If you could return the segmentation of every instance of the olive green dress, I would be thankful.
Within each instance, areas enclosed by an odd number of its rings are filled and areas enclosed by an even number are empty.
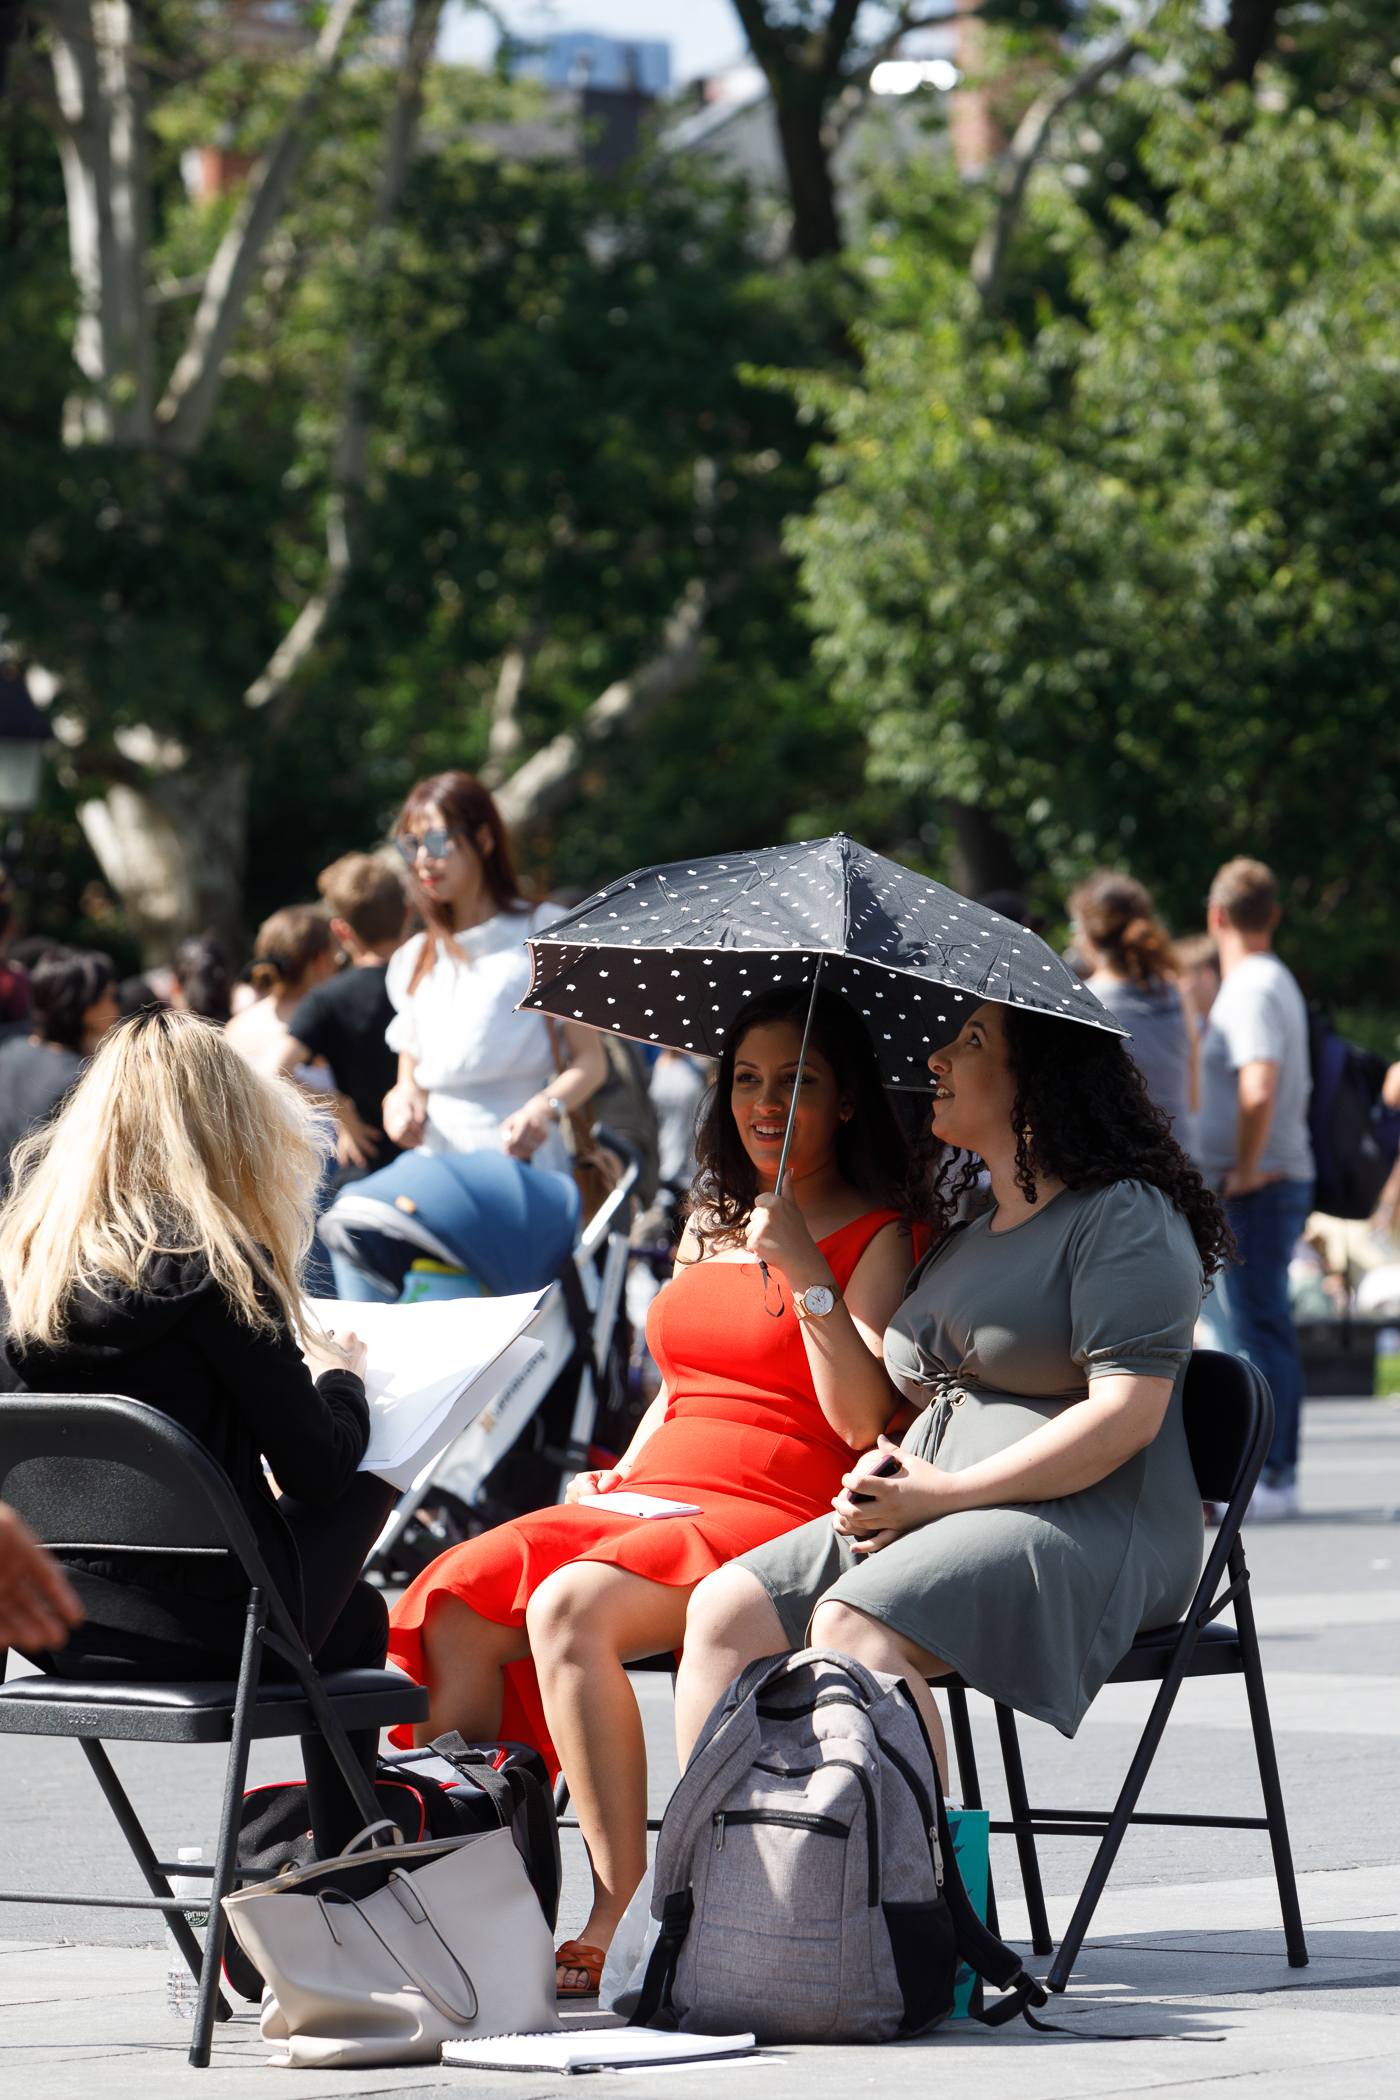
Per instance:
[[[1202,1562],[1202,1506],[1185,1439],[1181,1393],[1203,1286],[1201,1264],[1188,1225],[1157,1188],[1124,1180],[1106,1187],[1063,1191],[1016,1228],[994,1234],[995,1210],[943,1240],[916,1269],[886,1337],[885,1358],[892,1375],[930,1390],[933,1400],[902,1439],[904,1448],[954,1473],[1007,1448],[1087,1397],[1089,1379],[1117,1372],[1174,1379],[1165,1422],[1152,1444],[1091,1488],[1050,1500],[955,1512],[909,1532],[862,1561],[822,1517],[739,1558],[770,1593],[792,1647],[802,1647],[817,1601],[833,1595],[886,1624],[945,1662],[978,1690],[1072,1736],[1098,1689],[1139,1632],[1178,1620],[1190,1603]]]

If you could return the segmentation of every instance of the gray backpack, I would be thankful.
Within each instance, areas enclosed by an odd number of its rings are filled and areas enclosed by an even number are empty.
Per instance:
[[[959,1958],[1014,1995],[981,2017],[994,2026],[1046,1998],[1043,1990],[977,1918],[957,1872],[931,1750],[921,1718],[901,1682],[827,1649],[810,1649],[758,1662],[740,1675],[710,1716],[665,1814],[657,1848],[652,1912],[662,1927],[632,2024],[665,2024],[701,2034],[752,2030],[760,2042],[877,2042],[919,2034],[949,2017]]]

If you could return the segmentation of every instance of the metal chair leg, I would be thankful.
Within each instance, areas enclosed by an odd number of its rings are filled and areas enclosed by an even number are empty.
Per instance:
[[[1262,1791],[1264,1798],[1289,1963],[1290,1967],[1306,1967],[1309,1962],[1289,1838],[1249,1586],[1245,1580],[1233,1604]],[[1232,1581],[1246,1574],[1243,1546],[1237,1538],[1230,1562]]]
[[[257,1588],[250,1590],[225,1784],[220,1831],[216,1849],[201,1979],[195,2018],[195,2031],[187,2059],[194,2068],[208,2067],[216,2002],[227,1924],[221,1901],[232,1888],[237,1864],[237,1842],[251,1741],[251,1723],[261,1669],[263,1628],[269,1611],[266,1594]]]
[[[965,1688],[961,1685],[944,1684],[940,1686],[948,1698],[961,1797],[965,1807],[979,1811],[983,1806]],[[989,1855],[987,1886],[987,1926],[992,1933],[1000,1935]]]
[[[167,1877],[160,1871],[156,1856],[100,1740],[79,1737],[80,1746],[115,1817],[153,1897],[170,1898],[172,1893]],[[167,1911],[164,1918],[197,1984],[202,1982],[203,1953],[186,1915],[180,1911]],[[215,2017],[224,2021],[231,2017],[231,2007],[220,1992]]]
[[[1030,1927],[1033,1950],[1038,1956],[1053,1953],[1054,1945],[1048,1922],[1014,1712],[1005,1704],[994,1702],[1009,1800]]]
[[[1047,1989],[1057,1993],[1064,1991],[1144,1785],[1161,1740],[1194,1645],[1194,1639],[1175,1653],[1135,1752],[1112,1815],[1095,1855],[1070,1923],[1045,1981]]]

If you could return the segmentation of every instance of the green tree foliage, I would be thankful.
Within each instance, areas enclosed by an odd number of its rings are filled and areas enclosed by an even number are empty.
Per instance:
[[[677,596],[697,577],[715,589],[698,680],[633,738],[598,746],[569,806],[533,829],[524,850],[543,880],[586,884],[648,857],[877,814],[882,837],[901,834],[898,798],[865,796],[859,723],[815,678],[780,529],[814,486],[795,405],[737,376],[743,362],[822,362],[834,332],[820,277],[764,268],[745,191],[646,156],[619,182],[602,182],[570,157],[520,164],[482,146],[479,123],[530,114],[527,90],[454,69],[431,76],[424,139],[384,268],[369,282],[359,269],[390,77],[362,64],[339,81],[309,146],[292,205],[262,261],[208,439],[191,458],[62,439],[74,305],[57,162],[47,133],[19,100],[0,108],[0,241],[11,231],[0,301],[0,567],[9,639],[64,679],[60,710],[80,725],[35,826],[31,918],[82,935],[76,898],[96,871],[73,814],[83,797],[151,777],[130,736],[138,727],[184,748],[202,775],[251,763],[246,920],[311,889],[316,869],[349,846],[372,842],[415,773],[483,760],[504,652],[524,652],[517,757],[527,756],[648,655]],[[214,253],[234,199],[191,204],[179,183],[178,152],[216,135],[251,153],[274,127],[279,102],[266,77],[229,61],[163,93],[152,117],[157,208],[150,267],[169,350],[179,342],[180,292]],[[370,343],[369,458],[352,580],[286,704],[253,715],[242,696],[325,571],[325,510],[351,330]]]
[[[806,278],[757,266],[745,193],[687,166],[648,163],[609,186],[570,163],[518,164],[485,157],[466,140],[422,159],[405,207],[403,244],[370,323],[381,352],[374,378],[376,453],[365,518],[366,564],[304,689],[297,716],[260,767],[253,795],[251,901],[275,893],[349,832],[370,837],[415,775],[452,765],[482,766],[503,654],[519,647],[526,667],[517,713],[521,757],[571,725],[607,685],[636,667],[685,584],[698,576],[724,588],[698,680],[638,733],[602,744],[567,807],[523,841],[543,879],[582,885],[644,860],[778,834],[835,802],[847,815],[863,796],[858,711],[834,706],[815,676],[781,541],[782,520],[811,494],[806,437],[791,403],[739,375],[745,358],[806,362],[828,338],[829,316]],[[320,753],[326,796],[307,808],[304,765]],[[879,815],[886,829],[902,815],[886,794]],[[295,848],[284,826],[299,811]]]
[[[1211,869],[1230,853],[1258,853],[1285,881],[1293,950],[1318,986],[1346,995],[1394,966],[1393,896],[1400,873],[1400,723],[1393,700],[1400,660],[1400,365],[1400,182],[1391,134],[1381,121],[1323,122],[1311,108],[1258,117],[1239,94],[1214,105],[1160,107],[1139,148],[1164,207],[1160,217],[1120,201],[1118,244],[1102,241],[1062,183],[1041,186],[1028,239],[1068,272],[1070,313],[1042,301],[1035,328],[986,327],[972,305],[959,259],[894,234],[886,243],[885,314],[865,329],[865,383],[801,382],[801,397],[831,418],[823,497],[790,531],[838,694],[863,699],[879,776],[996,811],[1026,861],[1063,885],[1096,861],[1127,865],[1153,883],[1178,925],[1197,923]]]

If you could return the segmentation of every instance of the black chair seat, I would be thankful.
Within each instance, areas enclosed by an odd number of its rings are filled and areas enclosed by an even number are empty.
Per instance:
[[[96,1740],[137,1740],[194,1743],[231,1741],[238,1686],[236,1681],[146,1681],[98,1678],[83,1679],[37,1676],[17,1679],[0,1687],[0,1732],[37,1735],[87,1736]],[[392,1670],[359,1669],[325,1675],[321,1681],[345,1728],[384,1727],[427,1719],[428,1691]],[[249,1735],[256,1739],[308,1734],[317,1726],[301,1687],[295,1683],[260,1684],[249,1719]]]
[[[1180,1623],[1138,1635],[1128,1653],[1109,1675],[1107,1683],[1120,1683],[1159,1680],[1166,1676],[1185,1629]],[[1217,1674],[1238,1674],[1242,1668],[1240,1640],[1234,1625],[1209,1625],[1201,1631],[1184,1674],[1189,1678]]]

